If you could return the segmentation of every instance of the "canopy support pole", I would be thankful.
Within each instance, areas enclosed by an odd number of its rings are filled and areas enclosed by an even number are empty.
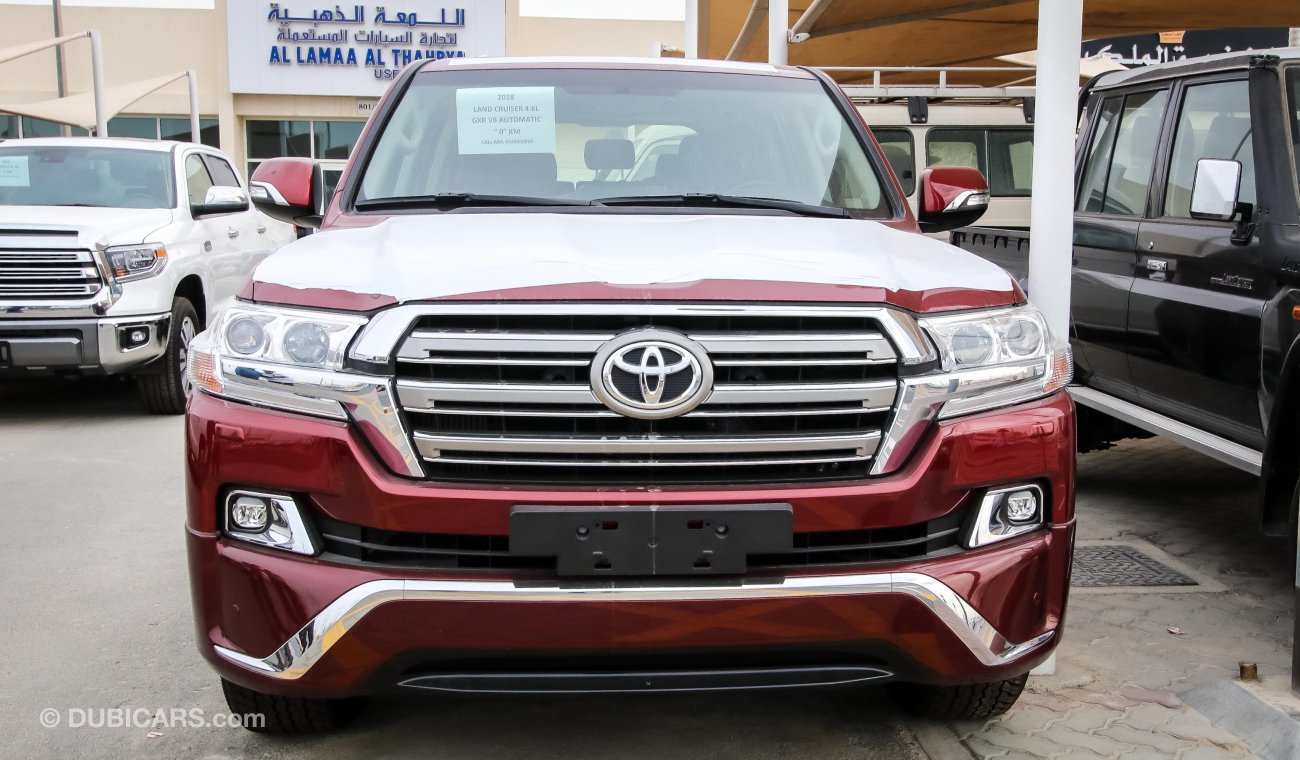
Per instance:
[[[1074,182],[1064,180],[1074,176],[1074,154],[1082,31],[1083,0],[1038,0],[1038,44],[1036,102],[1034,132],[1033,193],[1029,263],[1029,297],[1042,312],[1055,339],[1063,342],[1069,338],[1074,196]]]
[[[201,142],[200,137],[199,102],[197,78],[197,74],[194,69],[190,69],[185,72],[188,82],[190,114],[190,121],[191,141],[195,143]]]
[[[92,83],[94,95],[95,114],[96,122],[95,137],[107,137],[107,118],[105,100],[105,89],[101,41],[99,29],[92,29],[87,32],[90,41],[91,53]]]
[[[700,0],[686,0],[685,7],[685,59],[699,59],[700,37],[699,33],[700,15]]]
[[[788,60],[789,30],[789,0],[768,0],[768,63],[776,65],[786,65]]]

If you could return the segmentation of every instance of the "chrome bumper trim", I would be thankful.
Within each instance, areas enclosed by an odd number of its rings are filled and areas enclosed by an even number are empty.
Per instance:
[[[260,658],[215,645],[215,651],[223,659],[274,679],[295,680],[302,677],[357,623],[376,607],[394,601],[602,602],[702,601],[843,596],[890,593],[907,595],[923,603],[987,667],[1009,663],[1043,646],[1055,636],[1052,630],[1019,644],[1011,643],[956,592],[937,579],[918,573],[876,573],[838,576],[793,577],[779,581],[728,586],[638,587],[587,587],[520,585],[509,581],[379,580],[363,583],[340,596],[270,655]]]

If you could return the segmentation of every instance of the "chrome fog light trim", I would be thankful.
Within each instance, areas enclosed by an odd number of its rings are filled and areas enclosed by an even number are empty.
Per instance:
[[[1042,488],[1033,484],[1024,484],[1011,487],[989,490],[983,497],[962,542],[966,548],[971,549],[1002,541],[1037,530],[1045,523],[1046,505]]]
[[[254,544],[310,556],[318,554],[320,543],[313,529],[303,516],[293,497],[287,495],[236,489],[226,496],[223,512],[224,533],[229,538]],[[258,506],[263,509],[260,530],[256,518],[259,513]]]

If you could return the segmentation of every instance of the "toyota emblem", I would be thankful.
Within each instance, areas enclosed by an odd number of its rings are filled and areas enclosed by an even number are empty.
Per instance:
[[[704,348],[680,333],[654,328],[646,328],[623,333],[602,346],[593,358],[591,382],[593,392],[607,407],[625,416],[650,420],[670,418],[687,413],[700,404],[712,391],[713,369]]]

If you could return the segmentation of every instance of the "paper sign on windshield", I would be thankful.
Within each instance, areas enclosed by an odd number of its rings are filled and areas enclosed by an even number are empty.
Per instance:
[[[0,157],[0,187],[30,187],[29,156],[10,156],[8,157]]]
[[[505,87],[499,88],[457,89],[457,109],[458,153],[467,154],[555,153],[555,99],[553,87]]]

